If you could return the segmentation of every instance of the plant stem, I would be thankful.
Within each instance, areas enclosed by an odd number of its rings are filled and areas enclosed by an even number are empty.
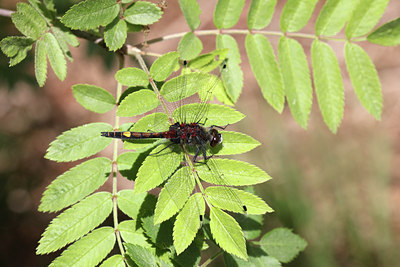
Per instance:
[[[113,184],[112,188],[113,206],[113,215],[114,229],[116,236],[118,245],[122,256],[124,256],[125,253],[120,233],[118,229],[118,218],[117,195],[117,167],[116,163],[118,155],[118,139],[114,139],[114,142],[113,146],[114,146],[112,166]],[[122,85],[118,82],[117,87],[116,97],[117,101],[118,101],[122,93]],[[119,127],[119,116],[116,115],[115,118],[114,129],[118,129]],[[121,54],[120,59],[119,69],[122,69],[124,65],[124,58]]]
[[[204,267],[208,265],[209,264],[221,254],[224,252],[221,250],[219,250],[216,254],[203,263],[200,267]]]
[[[14,11],[3,9],[0,8],[0,16],[9,17],[11,17],[11,14],[15,12]]]

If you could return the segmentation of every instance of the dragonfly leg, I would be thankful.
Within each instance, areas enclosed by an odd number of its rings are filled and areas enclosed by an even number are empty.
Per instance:
[[[210,130],[214,128],[219,128],[217,129],[225,130],[225,128],[226,128],[230,125],[228,124],[224,126],[211,125],[209,128]]]
[[[149,154],[149,156],[153,156],[158,154],[171,146],[175,144],[173,143],[168,144],[166,147],[165,147],[159,151],[154,153]]]

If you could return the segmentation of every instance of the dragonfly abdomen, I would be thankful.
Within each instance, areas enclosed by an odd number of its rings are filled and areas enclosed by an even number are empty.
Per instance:
[[[113,132],[101,132],[101,136],[113,138],[126,139],[138,139],[157,138],[166,138],[165,136],[165,132],[152,133],[146,132],[139,132],[121,131],[117,131]]]

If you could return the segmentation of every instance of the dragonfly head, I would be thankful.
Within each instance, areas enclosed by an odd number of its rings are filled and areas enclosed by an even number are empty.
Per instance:
[[[215,129],[211,129],[210,132],[211,136],[210,141],[210,145],[211,147],[215,147],[220,144],[222,143],[223,139],[222,135]]]

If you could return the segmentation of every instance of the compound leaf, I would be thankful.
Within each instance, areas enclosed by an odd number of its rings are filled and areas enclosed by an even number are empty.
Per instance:
[[[167,79],[172,73],[180,67],[179,62],[179,53],[175,51],[173,51],[163,55],[156,60],[155,60],[150,69],[150,76],[156,81],[163,81]]]
[[[276,61],[273,49],[267,38],[259,34],[254,35],[248,34],[246,37],[246,50],[252,70],[261,89],[264,97],[273,108],[280,113],[282,112],[285,103],[283,80],[281,72],[277,62]]]
[[[348,39],[361,36],[369,32],[377,23],[383,14],[389,1],[390,0],[359,0],[357,5],[354,9],[354,11],[346,27],[345,33]]]
[[[189,32],[184,35],[179,43],[178,47],[178,51],[180,55],[180,58],[184,60],[190,60],[198,56],[201,52],[203,48],[203,46],[201,41],[193,32]]]
[[[283,32],[296,32],[302,29],[306,25],[310,18],[318,0],[288,0],[284,7],[282,11],[280,22],[280,27]]]
[[[185,18],[188,25],[193,32],[199,26],[201,22],[199,17],[201,13],[201,10],[196,0],[179,0],[179,2],[180,8]]]
[[[74,128],[63,133],[54,140],[50,145],[44,158],[55,161],[62,162],[72,161],[88,157],[102,150],[112,142],[113,139],[101,137],[100,132],[112,131],[112,126],[105,123],[92,123]]]
[[[120,104],[117,109],[117,116],[126,117],[139,115],[151,110],[155,108],[159,105],[159,101],[156,95],[153,91],[147,89],[143,89],[132,93],[125,97]]]
[[[153,23],[157,21],[161,18],[162,12],[160,8],[156,5],[152,3],[148,2],[140,1],[138,1],[132,5],[125,10],[124,15],[126,21],[133,24],[140,25],[148,25]]]
[[[234,26],[239,20],[245,1],[243,0],[219,0],[217,3],[214,13],[214,22],[215,26],[219,29],[224,28],[230,28]]]
[[[88,266],[95,266],[103,260],[112,249],[115,243],[115,235],[113,227],[103,227],[95,230],[86,236],[82,238],[70,246],[57,258],[50,264],[50,267],[59,266],[70,266],[70,265],[83,267]]]
[[[396,46],[400,44],[400,18],[398,18],[383,25],[366,37],[369,42],[385,46]]]
[[[113,21],[113,22],[107,25],[104,31],[104,39],[107,46],[110,50],[111,51],[115,51],[122,47],[124,44],[127,37],[127,23],[123,20],[118,17]]]
[[[201,179],[207,182],[212,184],[223,185],[240,186],[257,184],[265,182],[271,179],[269,175],[261,169],[256,166],[246,162],[236,160],[228,159],[217,158],[212,160],[211,165],[215,164],[217,169],[219,173],[221,173],[223,179],[216,179],[210,171],[206,165],[202,164],[196,165],[196,169]]]
[[[45,212],[47,211],[51,212],[58,211],[66,207],[79,201],[103,185],[107,179],[111,171],[111,161],[106,158],[94,158],[76,166],[59,176],[49,185],[43,194],[39,208],[39,211]]]
[[[380,121],[383,104],[381,86],[375,67],[368,55],[360,46],[350,43],[346,43],[345,48],[345,59],[348,72],[357,96],[360,101],[370,114],[374,116],[378,120]]]
[[[278,0],[252,0],[247,18],[247,25],[249,29],[261,29],[266,27],[270,22],[272,18],[277,1]]]
[[[344,104],[344,89],[339,65],[335,54],[330,46],[316,39],[313,43],[311,50],[315,89],[319,106],[325,122],[332,132],[335,134],[343,116]]]
[[[130,67],[128,68],[124,68],[120,70],[116,73],[115,78],[120,84],[127,86],[141,86],[146,87],[149,83],[149,78],[147,74],[142,70],[137,68]]]
[[[282,37],[279,41],[278,52],[286,93],[288,103],[292,114],[295,120],[305,129],[307,128],[308,121],[311,110],[312,102],[312,89],[310,75],[306,56],[300,43],[293,39]]]
[[[70,8],[62,18],[61,21],[63,23],[68,27],[74,29],[86,30],[89,29],[95,29],[99,26],[105,26],[112,22],[116,18],[120,11],[120,7],[116,0],[86,0],[75,5]]]
[[[58,42],[55,37],[52,33],[49,32],[44,35],[43,39],[46,49],[46,53],[48,57],[51,66],[54,71],[54,72],[58,78],[62,81],[65,79],[67,71],[66,60],[62,50]]]
[[[175,221],[173,230],[173,234],[174,246],[178,255],[184,251],[193,241],[200,227],[200,216],[204,215],[205,211],[205,204],[202,196],[199,192],[190,197],[183,208],[179,213]]]
[[[238,223],[231,216],[226,213],[215,207],[210,207],[210,224],[211,232],[215,240],[220,247],[227,252],[245,260],[247,260],[247,256],[245,240],[241,229]]]
[[[46,229],[39,242],[39,246],[37,248],[37,254],[43,254],[55,251],[78,239],[102,223],[112,211],[112,197],[110,192],[99,192],[88,197],[65,211],[55,218]]]
[[[300,252],[306,248],[307,244],[302,238],[295,234],[293,234],[291,230],[284,228],[276,228],[266,234],[261,238],[260,243],[261,247],[271,256],[279,260],[280,262],[287,263],[294,259],[298,254]]]
[[[79,103],[85,108],[91,111],[98,113],[105,113],[109,111],[114,108],[116,102],[114,97],[109,92],[102,88],[93,85],[85,84],[77,84],[72,87],[73,94],[78,103]]]

